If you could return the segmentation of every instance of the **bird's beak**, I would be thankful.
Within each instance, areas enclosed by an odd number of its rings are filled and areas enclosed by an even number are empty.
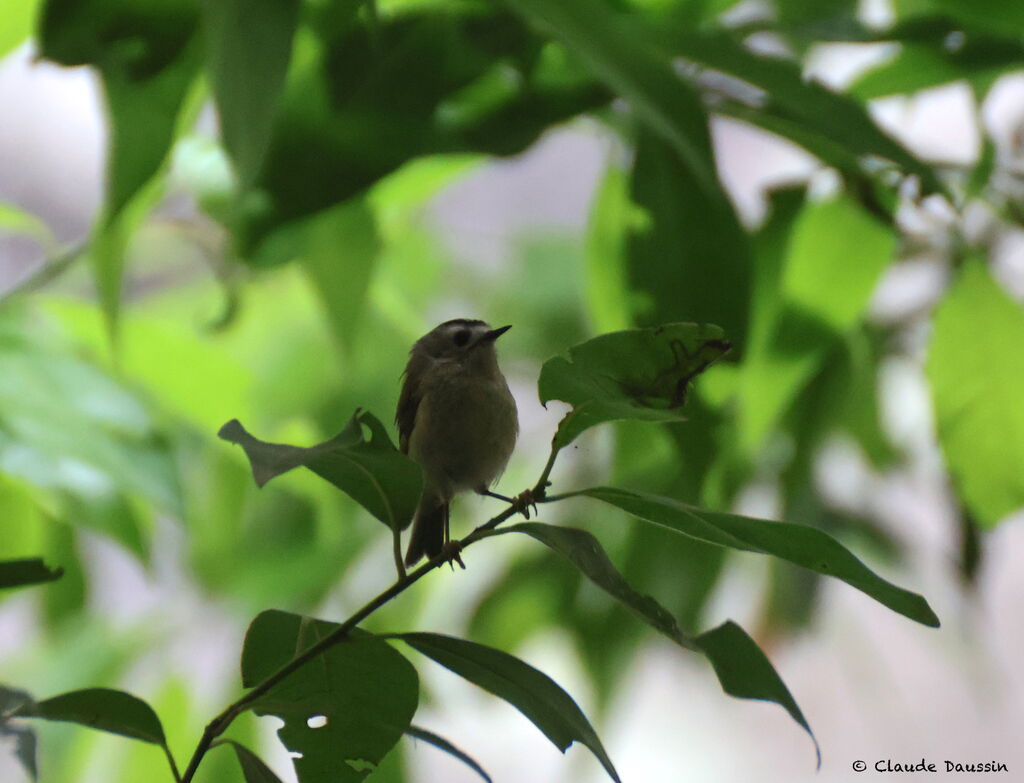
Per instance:
[[[483,334],[477,343],[493,342],[504,333],[511,328],[510,324],[505,326],[491,330]]]

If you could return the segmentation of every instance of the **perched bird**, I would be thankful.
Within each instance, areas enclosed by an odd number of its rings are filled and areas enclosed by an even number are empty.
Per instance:
[[[424,556],[432,557],[440,553],[449,539],[449,505],[455,495],[469,490],[488,495],[490,486],[503,471],[513,451],[518,433],[517,407],[498,365],[494,341],[511,327],[492,328],[482,320],[456,319],[444,322],[418,340],[411,349],[396,414],[401,449],[423,468],[424,488],[413,519],[411,537],[404,561],[411,566]]]

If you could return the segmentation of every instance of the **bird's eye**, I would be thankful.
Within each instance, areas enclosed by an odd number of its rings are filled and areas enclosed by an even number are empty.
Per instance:
[[[461,347],[465,346],[468,342],[470,337],[470,332],[467,330],[460,330],[453,335],[453,341],[456,346]]]

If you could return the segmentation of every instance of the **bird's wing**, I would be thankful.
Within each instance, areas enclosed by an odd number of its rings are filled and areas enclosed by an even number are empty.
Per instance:
[[[428,357],[413,356],[410,360],[403,375],[403,383],[397,407],[395,419],[398,428],[400,449],[402,453],[408,453],[409,444],[422,395],[421,384],[418,379],[422,378],[426,363],[430,361]]]

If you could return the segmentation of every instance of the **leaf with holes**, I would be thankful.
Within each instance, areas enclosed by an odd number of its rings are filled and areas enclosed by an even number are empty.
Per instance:
[[[294,672],[248,706],[258,715],[274,714],[286,722],[277,734],[292,754],[300,783],[356,783],[371,773],[408,728],[418,703],[418,677],[413,666],[384,640],[363,634],[353,634],[352,638],[336,645]],[[274,610],[261,613],[249,627],[242,655],[242,682],[250,688],[336,629],[337,624]]]
[[[653,328],[627,330],[605,334],[570,348],[568,358],[560,356],[548,360],[542,367],[538,387],[542,404],[554,399],[570,403],[574,408],[561,422],[555,437],[558,447],[564,447],[588,428],[604,422],[625,419],[653,421],[681,421],[689,382],[728,351],[730,346],[719,327],[710,324],[672,323]]]
[[[297,467],[304,466],[342,490],[383,523],[394,529],[404,529],[411,521],[422,487],[422,474],[419,466],[395,448],[380,421],[370,413],[357,410],[348,424],[337,436],[323,443],[308,448],[264,442],[252,436],[236,419],[224,425],[218,433],[220,438],[242,446],[248,456],[257,484],[261,487],[273,478]],[[369,430],[370,438],[366,437],[364,427]]]

